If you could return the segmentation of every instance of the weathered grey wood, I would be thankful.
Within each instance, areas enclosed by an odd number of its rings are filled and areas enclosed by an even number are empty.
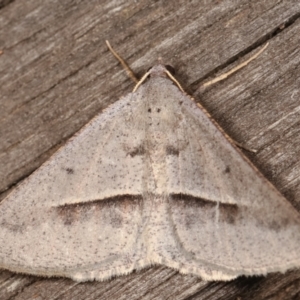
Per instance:
[[[204,1],[117,1],[63,1],[21,0],[0,2],[0,50],[4,51],[0,58],[0,189],[4,195],[45,161],[61,145],[96,114],[132,89],[133,84],[105,46],[104,40],[109,39],[113,45],[139,75],[152,66],[160,55],[177,69],[177,77],[188,92],[204,105],[230,136],[248,147],[259,149],[257,154],[246,153],[254,163],[300,212],[300,52],[299,47],[300,17],[300,4],[298,0],[277,2],[272,0],[248,1],[244,0]],[[103,282],[76,283],[68,279],[56,278],[42,278],[1,271],[0,276],[0,299],[201,299],[283,299],[300,298],[300,272],[296,270],[283,274],[272,274],[265,277],[249,278],[239,278],[231,282],[206,283],[194,276],[184,276],[171,269],[158,266]],[[239,60],[247,57],[266,41],[270,42],[268,49],[256,60],[239,72],[226,80],[200,93],[201,82],[217,72],[231,69]]]

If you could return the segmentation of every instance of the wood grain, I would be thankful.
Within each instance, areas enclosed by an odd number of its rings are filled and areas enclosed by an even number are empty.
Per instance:
[[[0,2],[0,62],[0,188],[2,198],[20,182],[49,158],[52,153],[95,115],[132,89],[133,85],[126,73],[108,51],[104,42],[107,38],[140,77],[160,57],[176,68],[178,79],[186,90],[202,103],[231,137],[250,148],[258,149],[257,154],[245,153],[262,172],[300,212],[300,47],[300,2],[264,0],[256,1],[236,0],[176,1],[90,1],[68,0],[64,1],[17,0]],[[182,275],[171,269],[159,266],[154,267],[102,282],[77,283],[64,278],[45,278],[16,274],[6,271],[0,273],[0,299],[7,299],[300,299],[300,271],[291,271],[285,274],[270,274],[265,277],[239,278],[230,282],[217,282],[207,283],[194,276]],[[249,56],[268,40],[271,44],[261,56],[245,68],[226,80],[202,92],[201,85],[204,81],[230,69]]]

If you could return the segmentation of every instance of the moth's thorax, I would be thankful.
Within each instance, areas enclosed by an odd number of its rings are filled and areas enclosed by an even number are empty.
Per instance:
[[[154,150],[158,150],[160,148],[166,148],[174,137],[174,132],[177,132],[183,120],[181,110],[181,100],[182,94],[169,78],[155,77],[149,80],[145,85],[144,88],[148,95],[147,100],[144,104],[145,114],[144,126],[146,127],[145,134],[146,132],[146,138],[149,142],[149,146]],[[168,96],[172,90],[173,98]]]
[[[168,165],[171,156],[178,152],[182,147],[177,135],[184,121],[182,117],[182,93],[172,81],[166,77],[159,76],[160,72],[164,72],[165,68],[161,65],[156,65],[154,71],[155,76],[150,78],[138,91],[140,97],[144,99],[143,107],[144,111],[143,116],[143,120],[140,116],[141,126],[145,128],[143,145],[147,154],[148,170],[152,171],[147,175],[148,189],[155,194],[163,194],[167,193],[169,184],[168,183],[169,177],[167,173]],[[143,97],[146,93],[147,97]]]

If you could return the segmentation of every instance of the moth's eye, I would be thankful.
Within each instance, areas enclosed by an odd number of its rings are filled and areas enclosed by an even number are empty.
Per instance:
[[[165,65],[165,68],[173,75],[175,75],[175,70],[172,66],[168,65]]]

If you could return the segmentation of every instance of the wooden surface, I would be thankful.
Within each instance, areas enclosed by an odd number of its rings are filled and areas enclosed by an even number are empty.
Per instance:
[[[267,0],[255,1],[242,0],[170,1],[83,1],[1,0],[0,5],[0,49],[4,52],[0,57],[0,188],[2,198],[47,159],[60,146],[95,115],[132,89],[133,84],[119,64],[108,51],[104,41],[108,39],[115,48],[127,61],[139,76],[155,63],[159,56],[176,68],[178,79],[186,90],[202,103],[231,137],[250,148],[259,150],[256,154],[245,153],[262,172],[286,197],[300,212],[300,33],[300,2]],[[175,270],[160,266],[157,266],[104,282],[77,283],[63,278],[45,278],[16,274],[6,271],[0,273],[0,299],[202,299],[300,299],[300,271],[295,270],[284,274],[270,274],[265,277],[239,278],[230,282],[204,282],[195,276],[178,274]],[[257,59],[232,77],[203,91],[199,88],[204,81],[231,68],[257,50],[266,41],[270,42],[268,49]]]

